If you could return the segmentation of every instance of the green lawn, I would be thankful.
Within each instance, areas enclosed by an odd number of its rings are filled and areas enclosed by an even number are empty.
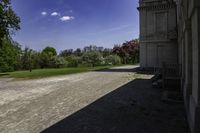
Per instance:
[[[84,72],[95,71],[95,70],[108,69],[112,67],[113,66],[100,66],[96,67],[85,67],[69,68],[52,69],[38,69],[31,71],[33,72],[25,71],[20,71],[4,73],[0,73],[0,76],[5,77],[7,77],[19,79],[30,79],[41,78],[53,76],[62,75],[72,74]]]

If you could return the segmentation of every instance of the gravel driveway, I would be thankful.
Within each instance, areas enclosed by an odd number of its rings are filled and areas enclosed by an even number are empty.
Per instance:
[[[11,81],[3,79],[0,79],[0,133],[37,133],[53,125],[59,121],[74,113],[90,104],[100,98],[113,91],[132,80],[134,77],[134,73],[128,72],[136,66],[123,66],[125,67],[116,68],[115,67],[116,71],[92,72],[70,75],[39,79],[32,80],[18,81]],[[124,70],[129,70],[127,71],[122,71]]]

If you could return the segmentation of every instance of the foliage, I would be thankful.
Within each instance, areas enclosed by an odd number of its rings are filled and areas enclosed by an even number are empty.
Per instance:
[[[32,59],[31,60],[32,56],[31,58],[32,53],[32,49],[30,49],[26,47],[24,51],[22,53],[21,61],[22,65],[22,69],[26,70],[30,70],[30,72],[33,66]]]
[[[82,59],[82,60],[88,64],[91,64],[93,67],[96,66],[100,65],[103,59],[103,58],[100,52],[96,51],[89,51],[91,52],[87,52],[83,54]]]
[[[75,57],[76,56],[80,56],[79,57],[83,55],[81,54],[83,54],[81,49],[79,48],[77,48],[74,52]]]
[[[55,64],[54,57],[55,56],[57,56],[57,53],[55,48],[51,47],[45,47],[47,48],[43,49],[40,55],[40,62],[39,60],[41,68],[51,68],[55,67],[55,66],[54,62]]]
[[[55,56],[52,58],[53,60],[52,64],[54,65],[54,68],[60,68],[65,67],[69,64],[68,63],[65,59],[64,57]]]
[[[14,71],[15,70],[19,69],[20,63],[20,58],[21,50],[19,44],[16,43],[9,40],[5,38],[2,41],[2,48],[0,50],[0,72]]]
[[[40,60],[41,53],[36,51],[32,51],[31,55],[32,67],[34,69],[38,69],[42,67],[40,65],[41,61],[40,62],[41,58]]]
[[[79,64],[81,64],[81,57],[76,56],[74,55],[70,55],[72,56],[68,56],[66,59],[68,63],[68,67],[78,67]]]
[[[121,58],[117,55],[110,55],[105,58],[105,63],[108,65],[117,65],[121,64]]]
[[[42,53],[43,53],[50,57],[57,56],[57,53],[55,48],[51,47],[45,47],[47,48],[43,49]]]
[[[139,62],[139,41],[138,39],[125,42],[121,45],[117,45],[112,49],[101,47],[95,45],[91,45],[87,46],[82,49],[78,48],[76,50],[68,49],[61,51],[59,55],[57,55],[56,49],[52,47],[48,47],[44,48],[41,52],[32,50],[33,49],[26,48],[22,50],[19,44],[11,39],[10,35],[16,31],[20,29],[20,19],[15,13],[12,9],[11,5],[10,0],[0,0],[0,72],[3,72],[19,70],[28,70],[32,71],[32,69],[45,68],[54,68],[71,67],[90,66],[94,67],[95,66],[110,64],[111,65],[116,65],[121,63],[125,64],[130,63],[135,63]]]
[[[102,51],[103,57],[106,57],[112,54],[112,49],[106,48]]]
[[[4,38],[3,41],[3,46],[0,50],[0,72],[3,72],[19,70],[30,70],[30,72],[35,69],[38,69],[43,68],[41,69],[49,68],[80,67],[91,67],[107,65],[114,65],[131,63],[135,63],[139,61],[139,43],[135,40],[123,43],[123,45],[117,45],[112,49],[107,48],[99,47],[92,45],[85,47],[82,49],[79,48],[75,50],[70,49],[64,50],[58,55],[57,54],[56,49],[52,47],[47,47],[40,52],[41,51],[35,51],[26,47],[23,51],[21,48],[16,42],[11,41],[7,38],[8,39]]]
[[[73,53],[73,49],[67,49],[62,51],[61,50],[60,56],[65,57],[71,56]]]
[[[137,39],[135,40],[128,41],[122,44],[122,46],[120,45],[115,45],[113,49],[113,53],[116,54],[122,58],[122,62],[123,64],[134,63],[138,63],[139,61],[139,42]]]
[[[10,0],[1,0],[0,3],[0,46],[2,43],[2,41],[4,37],[10,38],[8,37],[10,37],[10,33],[15,32],[13,31],[18,30],[20,29],[19,22],[20,24],[20,19],[15,13],[12,9],[11,5]]]
[[[104,48],[102,47],[98,47],[95,45],[91,45],[84,47],[83,50],[84,53],[89,52],[96,51],[101,53],[102,52]]]
[[[51,67],[51,59],[53,56],[52,57],[48,56],[49,55],[45,52],[43,52],[41,53],[39,59],[40,57],[39,63],[41,68],[47,68]]]

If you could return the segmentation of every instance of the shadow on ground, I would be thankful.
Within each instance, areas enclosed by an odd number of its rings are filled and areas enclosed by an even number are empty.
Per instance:
[[[161,94],[160,91],[151,87],[151,80],[145,79],[136,79],[123,86],[108,94],[75,113],[64,119],[52,126],[41,132],[44,133],[188,133],[188,130],[185,118],[184,110],[184,106],[182,104],[172,103],[165,103],[161,102],[160,97]]]
[[[154,72],[153,70],[143,70],[139,67],[134,67],[136,68],[128,68],[122,69],[124,68],[119,68],[105,69],[98,70],[95,72],[134,72],[138,74],[144,74],[149,75],[147,74],[151,75],[155,73]]]

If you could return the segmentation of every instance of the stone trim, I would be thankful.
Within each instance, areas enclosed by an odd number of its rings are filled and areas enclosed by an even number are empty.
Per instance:
[[[140,40],[141,43],[154,43],[167,42],[173,42],[170,40],[160,40],[157,39],[153,40]]]
[[[168,3],[170,4],[162,4],[150,6],[141,6],[137,8],[139,11],[146,10],[163,10],[172,8],[176,7],[176,5],[172,3]]]

